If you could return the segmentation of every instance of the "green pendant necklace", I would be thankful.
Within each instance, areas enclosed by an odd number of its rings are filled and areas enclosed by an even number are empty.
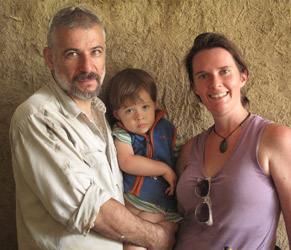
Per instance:
[[[218,133],[217,134],[215,127],[215,123],[212,128],[212,129],[216,135],[217,135],[222,138],[223,138],[222,142],[220,144],[220,148],[219,148],[221,153],[223,153],[227,151],[228,145],[227,140],[238,128],[242,126],[245,121],[249,118],[250,114],[249,112],[247,116],[232,132],[231,130],[231,132],[228,136],[224,137]]]

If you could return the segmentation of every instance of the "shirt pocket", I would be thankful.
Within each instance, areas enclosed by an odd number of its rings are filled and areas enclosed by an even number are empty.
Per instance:
[[[94,176],[94,179],[100,181],[101,178],[108,178],[108,177],[111,173],[109,160],[106,153],[106,147],[102,147],[102,145],[95,145],[93,149],[92,147],[87,149],[82,152],[83,160],[85,163],[91,170]]]

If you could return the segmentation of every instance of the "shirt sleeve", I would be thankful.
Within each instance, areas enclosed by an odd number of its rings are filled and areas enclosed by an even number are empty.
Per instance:
[[[133,145],[130,143],[132,143],[130,134],[128,132],[121,128],[116,124],[115,124],[112,129],[112,135],[120,141],[126,143],[130,145]]]
[[[32,194],[28,194],[22,193],[21,201],[24,208],[30,208],[32,205],[45,207],[46,211],[57,221],[65,226],[67,230],[75,233],[88,234],[95,220],[99,210],[102,204],[111,198],[111,194],[106,189],[106,181],[101,180],[106,177],[106,169],[102,170],[103,176],[100,177],[100,182],[96,182],[96,177],[94,180],[92,168],[98,168],[98,161],[102,162],[107,160],[105,154],[98,149],[98,145],[95,146],[96,150],[93,152],[81,152],[76,141],[64,125],[59,123],[43,115],[32,115],[16,124],[12,124],[11,131],[11,138],[12,154],[14,173],[16,180],[21,177],[21,182],[25,181],[25,185],[28,185]],[[95,166],[90,163],[96,161]],[[17,187],[20,193],[21,187]]]

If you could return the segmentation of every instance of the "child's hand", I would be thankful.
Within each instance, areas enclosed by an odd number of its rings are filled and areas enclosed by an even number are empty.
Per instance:
[[[168,182],[170,186],[166,189],[165,193],[168,195],[174,195],[175,190],[177,182],[177,177],[174,171],[169,167],[168,168],[164,175],[161,176]]]

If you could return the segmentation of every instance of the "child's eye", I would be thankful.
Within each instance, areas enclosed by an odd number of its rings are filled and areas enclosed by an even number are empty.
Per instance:
[[[144,104],[143,109],[149,109],[151,107],[149,105],[145,105]]]
[[[124,112],[127,114],[133,113],[133,109],[128,109]]]

